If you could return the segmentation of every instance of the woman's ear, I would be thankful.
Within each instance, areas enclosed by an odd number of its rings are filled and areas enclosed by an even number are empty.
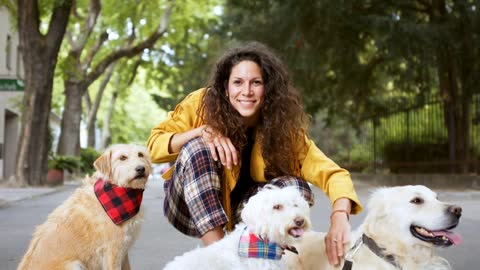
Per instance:
[[[111,175],[111,150],[107,150],[98,158],[95,161],[93,165],[97,172],[99,172],[105,176],[108,177]]]

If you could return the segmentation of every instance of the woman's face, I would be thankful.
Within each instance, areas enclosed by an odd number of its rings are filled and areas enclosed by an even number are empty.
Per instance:
[[[254,61],[244,60],[239,63],[232,68],[228,82],[227,92],[229,100],[232,105],[243,117],[247,126],[252,126],[257,125],[260,114],[260,110],[263,105],[265,95],[264,84],[260,68]]]

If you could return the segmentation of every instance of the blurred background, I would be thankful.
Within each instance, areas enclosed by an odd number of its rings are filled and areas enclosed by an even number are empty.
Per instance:
[[[260,41],[273,48],[285,63],[312,119],[310,135],[324,152],[340,165],[352,171],[367,174],[449,174],[479,176],[480,165],[480,0],[340,0],[336,1],[322,0],[253,0],[249,1],[207,0],[148,1],[132,0],[117,1],[109,0],[0,0],[0,178],[19,185],[46,185],[48,169],[59,169],[69,174],[92,172],[91,163],[108,144],[131,142],[145,144],[150,132],[182,98],[192,91],[205,86],[216,59],[228,48],[245,41]],[[156,170],[164,171],[166,164]]]

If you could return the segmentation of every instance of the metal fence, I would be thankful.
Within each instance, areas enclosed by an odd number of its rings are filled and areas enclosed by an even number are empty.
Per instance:
[[[470,137],[470,157],[466,160],[450,160],[449,155],[449,140],[444,118],[443,104],[438,100],[431,101],[421,106],[412,107],[401,111],[373,117],[363,124],[358,146],[363,154],[361,159],[344,166],[353,171],[367,170],[375,172],[410,173],[459,173],[457,172],[480,174],[480,95],[476,94],[471,101],[469,139]]]

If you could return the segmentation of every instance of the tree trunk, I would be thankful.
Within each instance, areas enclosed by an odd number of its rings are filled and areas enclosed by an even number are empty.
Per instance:
[[[40,46],[39,48],[24,54],[26,90],[23,101],[24,107],[22,118],[22,128],[18,153],[16,174],[18,183],[22,185],[40,185],[44,183],[46,179],[47,166],[48,146],[48,130],[49,117],[51,105],[53,74],[55,63],[49,59],[48,55],[42,54]]]
[[[39,10],[37,1],[27,0],[17,0],[18,13],[19,41],[23,59],[25,78],[25,91],[24,95],[21,132],[17,155],[16,174],[16,181],[21,185],[42,185],[46,182],[48,151],[48,129],[54,73],[59,49],[68,23],[72,1],[64,1],[53,8],[47,35],[41,35],[39,28]]]
[[[65,91],[66,93],[65,106],[62,117],[61,126],[61,133],[57,150],[57,154],[62,155],[67,155],[78,156],[80,153],[80,127],[82,115],[82,96],[84,95],[87,86],[81,82],[76,82],[72,80],[67,80],[65,83]]]
[[[456,59],[460,53],[455,50],[455,46],[450,44],[460,42],[457,40],[445,40],[443,44],[439,44],[437,48],[437,70],[439,81],[439,85],[440,95],[443,102],[444,119],[448,134],[450,173],[463,172],[468,172],[469,150],[470,140],[469,136],[470,120],[470,101],[471,97],[467,91],[468,86],[462,76],[465,73],[463,65],[470,65],[468,59]],[[443,21],[448,20],[448,13],[445,8],[445,0],[437,0],[433,2],[433,6],[436,12],[432,16],[434,22],[438,24],[444,24]],[[465,40],[461,41],[465,46]]]
[[[88,143],[88,147],[94,148],[96,143],[95,132],[96,123],[97,115],[103,95],[106,88],[111,78],[116,64],[114,62],[109,68],[103,79],[101,84],[95,97],[94,103],[92,105],[88,110],[87,123]],[[88,95],[88,90],[85,94]]]
[[[118,91],[115,91],[112,95],[107,111],[104,118],[102,133],[102,137],[101,142],[100,149],[104,149],[109,145],[111,141],[110,124],[112,115],[118,95]]]

